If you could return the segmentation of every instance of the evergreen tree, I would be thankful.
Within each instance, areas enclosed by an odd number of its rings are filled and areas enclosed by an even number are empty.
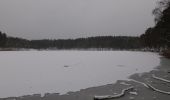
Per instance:
[[[155,26],[146,30],[145,34],[141,35],[141,38],[143,42],[145,45],[145,46],[157,48],[168,47],[169,49],[170,45],[170,0],[162,0],[160,1],[159,1],[158,5],[153,11],[154,16],[155,14],[155,24],[156,22]]]
[[[5,33],[2,33],[0,30],[0,47],[5,47],[6,43],[6,40],[7,38]]]

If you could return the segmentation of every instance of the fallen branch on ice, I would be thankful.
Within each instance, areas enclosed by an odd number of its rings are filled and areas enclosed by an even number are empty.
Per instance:
[[[110,99],[119,98],[125,95],[126,91],[132,90],[134,87],[132,85],[131,87],[124,89],[123,89],[121,93],[116,95],[110,95],[98,96],[94,96],[94,100],[101,100]]]
[[[170,95],[170,92],[160,90],[147,83],[146,83],[148,87],[154,91],[165,94]]]
[[[147,88],[149,88],[148,85],[142,82],[132,79],[131,80],[131,81],[141,84]]]
[[[158,77],[154,75],[152,75],[153,78],[159,80],[169,83],[170,83],[170,80],[165,79]]]

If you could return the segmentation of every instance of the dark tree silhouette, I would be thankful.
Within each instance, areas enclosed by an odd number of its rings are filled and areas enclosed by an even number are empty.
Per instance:
[[[154,48],[163,49],[162,51],[163,55],[169,58],[170,58],[170,0],[162,0],[158,2],[158,6],[153,10],[153,14],[155,15],[155,26],[151,28],[148,28],[145,33],[141,35],[142,44],[146,47]]]
[[[110,36],[98,36],[96,37],[81,38],[75,39],[67,39],[51,40],[47,39],[41,40],[28,40],[19,38],[9,37],[7,38],[6,47],[9,48],[25,48],[42,49],[101,49],[99,50],[106,49],[137,49],[141,48],[140,39],[139,37],[135,37],[121,36],[114,36],[116,37]]]
[[[156,22],[154,27],[150,28],[147,29],[145,33],[141,35],[141,40],[142,40],[144,45],[149,47],[160,48],[170,48],[170,0],[163,0],[159,2],[157,7],[153,10],[153,14],[155,15],[155,22]]]
[[[0,45],[1,49],[3,47],[5,47],[7,38],[5,33],[2,33],[0,30]]]

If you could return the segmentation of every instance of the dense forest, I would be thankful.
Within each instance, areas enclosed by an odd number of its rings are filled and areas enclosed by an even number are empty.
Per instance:
[[[153,14],[155,15],[155,26],[153,27],[148,28],[145,33],[141,35],[141,40],[143,44],[146,47],[152,48],[156,48],[165,50],[164,53],[166,56],[170,57],[170,0],[162,0],[158,2],[158,6],[153,10]]]
[[[143,34],[139,37],[119,36],[100,36],[83,38],[73,39],[65,39],[51,40],[47,39],[41,40],[29,40],[20,38],[16,38],[7,36],[6,35],[5,33],[0,32],[0,48],[20,48],[46,49],[88,49],[92,48],[101,49],[133,49],[148,48],[152,48],[162,50],[164,50],[164,54],[169,56],[170,58],[170,0],[162,0],[158,2],[158,6],[153,10],[153,14],[155,17],[155,26],[147,29],[144,34]]]
[[[18,48],[33,49],[136,49],[141,48],[140,40],[139,37],[135,37],[121,36],[100,36],[84,38],[72,39],[65,39],[51,40],[47,39],[41,40],[29,40],[20,38],[8,37],[7,37],[4,32],[1,37],[3,37],[6,39],[1,39],[1,48],[15,48],[20,49]]]

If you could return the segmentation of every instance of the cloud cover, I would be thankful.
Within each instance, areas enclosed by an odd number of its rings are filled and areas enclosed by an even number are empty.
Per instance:
[[[21,37],[29,39],[37,39],[50,38],[54,39],[65,38],[74,38],[90,36],[103,35],[124,35],[137,36],[144,33],[145,29],[149,27],[154,25],[153,18],[151,13],[155,6],[157,0],[0,0],[0,30],[7,33],[8,35],[17,37]]]

